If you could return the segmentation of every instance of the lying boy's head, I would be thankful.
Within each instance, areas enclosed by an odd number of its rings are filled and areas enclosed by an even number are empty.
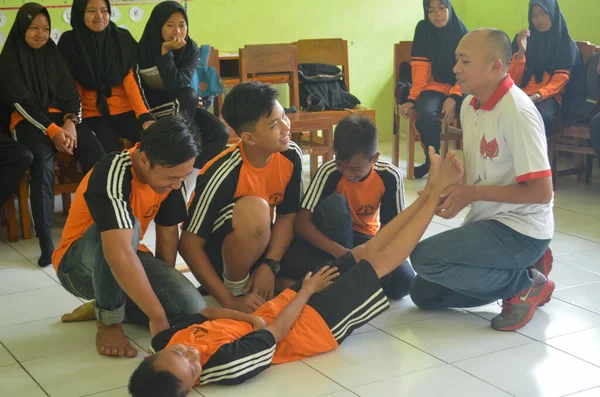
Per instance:
[[[194,348],[179,344],[175,344],[170,346],[159,352],[145,359],[134,372],[131,377],[129,383],[129,393],[134,397],[185,397],[196,383],[199,378],[202,371],[199,352]]]
[[[234,87],[225,98],[222,111],[224,119],[227,123],[245,143],[267,153],[281,152],[288,149],[290,137],[290,122],[285,113],[283,108],[277,99],[278,95],[278,90],[270,85],[253,81],[241,83]]]
[[[336,127],[335,131],[333,144],[335,155],[335,160],[338,171],[342,173],[347,180],[355,182],[359,181],[368,176],[375,162],[379,159],[378,144],[378,136],[376,127],[369,117],[362,116],[350,115],[341,120]]]

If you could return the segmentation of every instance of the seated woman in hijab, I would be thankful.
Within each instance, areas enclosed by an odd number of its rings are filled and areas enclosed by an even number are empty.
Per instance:
[[[137,44],[129,32],[116,26],[110,19],[110,2],[106,0],[73,0],[71,15],[72,30],[64,33],[60,38],[59,46],[77,83],[81,95],[83,118],[94,132],[107,152],[120,150],[118,136],[137,143],[142,131],[155,121],[151,115],[142,90],[137,70]]]
[[[422,146],[426,148],[433,146],[438,154],[440,149],[441,126],[438,122],[440,110],[444,116],[443,123],[452,123],[459,112],[463,97],[462,93],[457,83],[453,70],[455,63],[455,51],[460,40],[469,31],[456,14],[450,0],[423,0],[425,18],[418,23],[415,32],[412,48],[412,86],[407,102],[400,107],[400,116],[408,118],[409,110],[416,107],[417,119],[415,126],[419,133]],[[421,178],[429,172],[429,159],[425,148],[426,163],[415,168],[415,178]]]
[[[563,15],[556,0],[529,0],[529,28],[523,30],[518,34],[513,42],[514,55],[508,71],[514,81],[531,99],[536,105],[543,119],[547,137],[551,137],[553,121],[559,113],[561,102],[561,95],[564,91],[569,81],[571,68],[581,62],[581,57],[577,45],[571,38]]]
[[[216,116],[199,106],[199,99],[196,91],[190,87],[190,82],[194,74],[200,52],[198,47],[188,34],[188,18],[184,8],[180,3],[173,1],[164,1],[155,6],[149,19],[139,43],[139,62],[142,85],[150,106],[151,112],[155,118],[176,113],[182,113],[197,123],[202,133],[202,153],[195,162],[194,168],[199,169],[224,149],[229,137],[229,132],[226,126]]]
[[[44,266],[51,264],[51,259],[54,249],[51,232],[54,207],[54,180],[55,158],[58,150],[75,156],[86,173],[104,154],[104,150],[88,126],[81,123],[79,94],[68,67],[58,48],[50,38],[50,17],[46,8],[36,3],[26,3],[19,10],[0,56],[0,76],[2,91],[2,100],[8,102],[13,108],[10,123],[10,130],[15,138],[33,153],[33,161],[30,167],[31,183],[31,204],[36,234],[39,240],[41,252],[37,265]]]

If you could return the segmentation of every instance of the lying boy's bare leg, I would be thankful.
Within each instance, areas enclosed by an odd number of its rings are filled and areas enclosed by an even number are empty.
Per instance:
[[[400,214],[385,227],[390,226],[389,231],[384,236],[389,240],[376,239],[377,235],[356,252],[353,250],[353,255],[357,261],[364,258],[372,265],[380,278],[390,273],[406,259],[414,249],[431,221],[440,202],[440,193],[446,188],[457,183],[461,180],[464,170],[455,153],[450,152],[442,165],[439,156],[430,154],[431,164],[428,186],[419,198],[420,202],[410,213],[404,212]]]
[[[437,156],[433,147],[429,147],[429,157],[435,163],[433,167],[430,167],[430,171],[428,177],[426,187],[421,193],[415,202],[414,202],[383,227],[378,232],[367,244],[369,250],[376,252],[381,251],[385,246],[389,244],[392,240],[420,210],[426,202],[438,178],[441,167],[441,159]]]

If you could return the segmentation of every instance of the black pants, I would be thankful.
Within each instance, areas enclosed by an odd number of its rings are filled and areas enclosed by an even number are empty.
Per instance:
[[[553,130],[553,123],[559,112],[560,106],[555,98],[550,98],[536,105],[536,106],[542,117],[544,124],[546,137],[551,137]]]
[[[448,97],[442,93],[436,91],[426,90],[420,94],[416,102],[417,119],[415,126],[419,133],[422,145],[426,148],[432,145],[438,154],[441,146],[440,133],[441,135],[441,127],[438,118],[442,109],[444,102]],[[458,118],[460,114],[460,108],[462,101],[456,102],[456,114]],[[427,149],[424,150],[427,154]]]
[[[98,140],[106,153],[120,151],[121,149],[118,138],[122,138],[127,139],[135,143],[139,142],[142,131],[142,127],[141,123],[137,118],[134,111],[124,113],[105,117],[103,116],[86,118],[85,121],[89,127],[95,134]]]
[[[34,160],[33,155],[29,149],[12,139],[13,138],[0,132],[0,207],[7,201],[16,188],[20,179]]]
[[[24,119],[15,127],[14,134],[17,140],[28,148],[33,153],[33,161],[30,168],[31,182],[30,180],[31,191],[30,195],[32,211],[36,234],[39,239],[42,250],[42,256],[52,254],[53,247],[51,238],[52,218],[54,210],[54,171],[56,154],[57,150],[50,138],[37,128]],[[87,173],[99,159],[103,157],[105,153],[91,129],[84,123],[77,126],[77,146],[74,150],[74,156],[82,166],[83,170]],[[62,118],[60,114],[51,114],[50,119],[58,125],[62,125]]]
[[[194,167],[200,169],[210,160],[222,151],[226,146],[229,136],[229,131],[225,124],[217,117],[208,111],[202,108],[197,108],[198,98],[196,91],[189,87],[185,87],[173,92],[164,92],[160,93],[154,90],[150,104],[152,113],[157,118],[178,113],[193,119],[199,128],[201,133],[201,141],[202,145],[201,154],[197,157]]]
[[[599,167],[600,165],[600,113],[592,119],[590,126],[590,132],[591,136],[592,146],[597,155],[599,159]]]

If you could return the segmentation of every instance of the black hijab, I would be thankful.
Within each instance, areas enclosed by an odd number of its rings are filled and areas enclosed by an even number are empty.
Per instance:
[[[147,23],[139,43],[139,65],[141,69],[146,69],[155,66],[155,59],[161,55],[161,48],[164,41],[162,37],[162,29],[164,25],[174,12],[179,12],[183,15],[188,26],[188,33],[185,38],[186,44],[185,46],[173,52],[175,65],[179,67],[184,62],[191,57],[197,58],[199,52],[197,44],[189,37],[189,27],[188,18],[184,8],[181,4],[175,1],[164,1],[155,6]]]
[[[433,76],[436,82],[455,85],[456,79],[453,69],[456,62],[455,53],[457,47],[462,37],[468,33],[468,29],[456,14],[452,5],[451,0],[439,0],[448,8],[449,16],[447,24],[442,28],[435,27],[430,21],[428,16],[430,0],[423,0],[424,14],[424,20],[420,21],[416,27],[412,50],[412,57],[421,57],[429,59],[431,62]]]
[[[26,3],[19,10],[0,56],[0,77],[3,93],[2,97],[3,101],[25,105],[32,106],[43,112],[47,112],[49,107],[55,107],[61,109],[65,103],[79,98],[79,94],[68,67],[59,49],[51,39],[42,47],[38,49],[31,48],[25,41],[25,35],[34,18],[40,14],[45,15],[50,26],[50,17],[46,8],[37,3]]]
[[[72,30],[64,33],[61,37],[59,45],[67,61],[76,80],[84,89],[96,91],[97,97],[96,105],[101,114],[106,116],[110,114],[106,98],[112,97],[112,88],[121,85],[129,70],[135,66],[137,59],[137,44],[128,30],[117,27],[111,20],[104,31],[96,33],[89,29],[85,24],[84,18],[88,0],[73,0],[71,15],[71,22]],[[107,5],[110,14],[110,0],[104,0]]]
[[[572,67],[580,63],[580,54],[577,45],[570,37],[565,19],[561,11],[557,0],[530,0],[529,5],[529,22],[530,36],[528,40],[526,54],[526,69],[522,81],[521,87],[524,88],[530,81],[532,76],[535,75],[536,82],[542,83],[545,71],[551,75],[557,70],[566,70],[570,71]],[[534,26],[532,20],[532,9],[535,4],[541,7],[550,17],[552,24],[552,28],[546,32],[539,32]],[[513,42],[513,50],[516,52],[518,48],[515,38]]]

